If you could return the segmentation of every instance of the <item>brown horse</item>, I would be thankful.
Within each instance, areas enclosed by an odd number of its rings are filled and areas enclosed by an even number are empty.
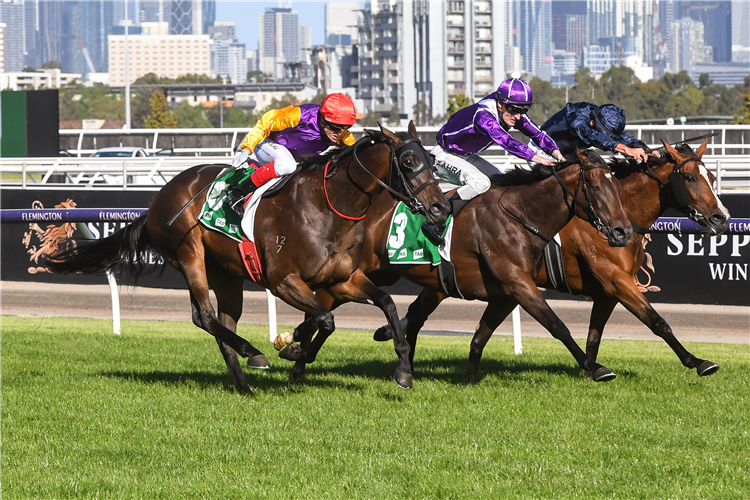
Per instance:
[[[408,133],[395,134],[385,129],[380,132],[369,132],[352,146],[316,157],[302,166],[277,195],[262,200],[256,214],[254,234],[266,286],[276,297],[314,317],[321,326],[321,343],[335,328],[332,314],[317,299],[313,290],[324,286],[338,300],[374,303],[383,310],[390,324],[396,326],[395,350],[400,361],[394,377],[399,387],[410,388],[412,384],[409,348],[399,324],[396,307],[390,296],[379,289],[358,269],[365,232],[362,220],[372,202],[385,188],[422,211],[430,221],[440,225],[446,221],[450,208],[432,173],[430,158],[417,137],[414,125],[410,124]],[[220,233],[208,229],[198,222],[205,194],[200,195],[170,226],[168,221],[223,170],[224,165],[204,165],[191,168],[179,174],[157,193],[147,213],[131,225],[109,237],[58,255],[49,265],[57,272],[99,272],[124,266],[136,276],[143,271],[142,253],[152,247],[185,277],[190,292],[193,322],[216,338],[236,389],[251,393],[236,354],[247,358],[249,367],[267,369],[268,362],[262,353],[234,332],[242,311],[242,281],[250,279],[236,242]],[[301,354],[308,363],[315,360],[316,344]],[[214,290],[218,305],[218,315],[209,299],[209,288]],[[406,199],[387,184],[409,195]]]
[[[611,370],[587,359],[585,354],[572,338],[568,329],[550,308],[533,281],[542,264],[542,255],[547,242],[576,215],[594,225],[606,235],[612,246],[626,246],[632,233],[627,215],[620,203],[618,182],[604,161],[594,152],[579,153],[579,162],[557,170],[539,166],[530,171],[519,169],[494,178],[492,189],[471,201],[455,218],[451,246],[451,260],[455,266],[458,287],[464,298],[482,300],[489,303],[481,323],[491,331],[519,304],[567,347],[582,369],[595,373],[596,380],[605,380],[611,376]],[[364,252],[360,269],[378,285],[392,284],[400,275],[434,292],[434,296],[444,296],[436,268],[429,265],[390,265],[386,245],[395,202],[382,196],[369,210]],[[308,318],[293,334],[304,346],[316,328],[313,319]],[[320,289],[318,295],[322,302],[332,307],[340,304]],[[413,356],[418,330],[410,329],[409,341]],[[294,370],[296,376],[304,375],[304,364],[299,358]],[[476,355],[472,344],[472,356]]]
[[[730,216],[712,189],[714,179],[701,160],[707,145],[705,141],[695,154],[685,143],[676,149],[665,144],[661,159],[652,159],[647,163],[637,163],[632,160],[619,161],[615,166],[622,187],[621,200],[637,233],[626,247],[614,248],[604,243],[595,230],[582,220],[574,218],[560,232],[566,280],[572,294],[590,295],[594,300],[590,321],[586,352],[589,364],[595,364],[604,327],[618,301],[668,344],[687,368],[695,368],[699,376],[709,375],[720,369],[716,363],[698,358],[685,349],[675,337],[667,322],[659,315],[636,285],[635,276],[644,260],[642,241],[644,232],[670,207],[680,210],[714,234],[723,233]],[[408,338],[416,335],[429,315],[446,296],[426,287],[401,321]],[[472,342],[472,354],[465,381],[474,383],[482,351],[493,332],[492,324],[482,321]],[[545,288],[555,288],[548,277],[547,266],[543,265],[535,280],[536,285]],[[383,326],[376,335],[382,339],[389,337],[388,328]]]

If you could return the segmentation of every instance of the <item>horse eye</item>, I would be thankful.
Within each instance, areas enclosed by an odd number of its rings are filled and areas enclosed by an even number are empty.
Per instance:
[[[688,174],[685,176],[685,180],[688,182],[696,182],[696,177],[692,174]]]
[[[600,185],[592,184],[591,187],[593,191],[600,191],[601,189]]]

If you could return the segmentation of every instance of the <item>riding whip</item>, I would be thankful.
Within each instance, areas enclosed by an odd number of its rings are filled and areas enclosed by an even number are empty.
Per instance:
[[[216,177],[216,178],[205,186],[188,201],[168,222],[168,226],[171,226],[174,221],[196,200],[198,196],[202,194],[205,190],[211,186],[232,167],[230,166],[224,168]]]

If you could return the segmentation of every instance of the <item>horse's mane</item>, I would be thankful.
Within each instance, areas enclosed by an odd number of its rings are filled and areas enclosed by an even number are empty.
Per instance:
[[[660,152],[660,158],[649,157],[646,163],[638,162],[632,158],[620,158],[612,157],[608,162],[615,174],[616,178],[622,179],[636,173],[643,172],[647,167],[654,168],[662,166],[665,164],[673,161],[671,157],[666,150],[664,147],[653,150]],[[691,147],[686,143],[680,143],[676,145],[675,149],[681,153],[691,155],[695,154]]]
[[[553,175],[553,170],[559,171],[575,164],[580,164],[579,160],[567,161],[558,164],[554,167],[550,167],[539,164],[529,168],[525,168],[517,166],[513,169],[503,174],[496,174],[491,177],[492,184],[496,186],[503,186],[524,185],[543,180]],[[581,152],[591,163],[603,163],[602,159],[594,150],[586,150]]]
[[[382,143],[386,141],[385,135],[381,131],[372,129],[366,129],[363,136],[353,144],[348,146],[333,146],[321,154],[302,155],[298,163],[301,170],[309,171],[321,168],[332,158],[337,155],[342,156],[349,154],[358,144],[366,142]]]

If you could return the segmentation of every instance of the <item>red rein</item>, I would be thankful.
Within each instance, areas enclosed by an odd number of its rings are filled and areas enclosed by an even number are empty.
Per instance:
[[[325,165],[324,178],[324,190],[326,197],[327,202],[332,211],[341,217],[348,220],[358,221],[365,218],[366,214],[360,217],[353,217],[347,216],[341,213],[334,208],[331,203],[328,195],[326,183],[328,166],[330,165],[330,161]]]

